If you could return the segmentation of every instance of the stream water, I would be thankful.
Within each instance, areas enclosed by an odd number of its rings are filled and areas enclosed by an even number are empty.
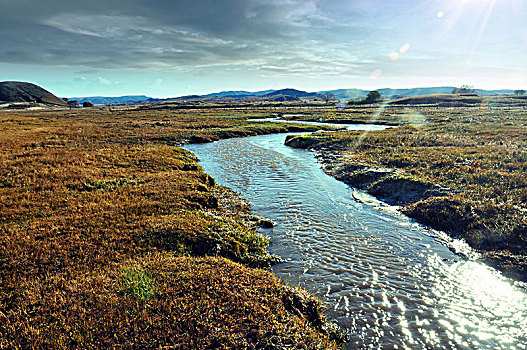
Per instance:
[[[184,146],[199,157],[202,167],[221,184],[232,188],[251,201],[255,213],[269,218],[277,223],[276,228],[261,231],[271,238],[270,252],[281,256],[287,261],[273,268],[275,275],[293,285],[300,285],[325,301],[327,315],[350,333],[349,349],[379,348],[384,349],[527,349],[527,290],[525,284],[505,278],[497,271],[477,261],[477,255],[460,241],[451,240],[442,233],[428,229],[399,214],[394,208],[383,205],[325,174],[312,152],[284,147],[285,134],[223,140],[207,144]],[[450,249],[462,251],[464,255],[454,253]],[[356,201],[358,195],[365,200]],[[361,125],[361,130],[369,128]]]

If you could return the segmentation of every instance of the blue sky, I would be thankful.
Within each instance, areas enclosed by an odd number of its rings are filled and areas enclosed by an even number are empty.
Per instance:
[[[83,1],[49,0],[0,0],[0,80],[14,80],[34,82],[60,96],[73,96],[142,94],[159,97],[199,94],[223,90],[260,90],[290,87],[311,91],[345,88],[371,89],[389,87],[457,86],[466,84],[485,89],[527,89],[527,0],[205,0],[101,0]]]

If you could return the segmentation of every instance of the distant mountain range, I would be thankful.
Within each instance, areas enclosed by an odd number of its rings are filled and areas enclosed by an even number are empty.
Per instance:
[[[273,92],[277,90],[266,90],[262,91],[255,92],[243,91],[224,91],[217,93],[213,93],[202,96],[209,97],[239,97],[244,96],[242,97],[255,96],[260,96],[268,94]]]
[[[133,95],[114,97],[95,96],[89,97],[72,97],[68,100],[76,100],[81,104],[85,102],[101,105],[118,104],[155,103],[207,102],[211,103],[265,102],[301,101],[324,100],[325,95],[331,93],[335,95],[336,99],[345,101],[350,99],[363,98],[368,94],[369,90],[355,89],[342,89],[314,92],[308,92],[289,88],[277,90],[265,90],[253,92],[245,91],[225,91],[203,95],[193,95],[162,99],[151,98],[145,95]],[[0,82],[0,104],[22,104],[64,106],[68,105],[65,101],[46,90],[32,83],[11,81]],[[378,89],[382,96],[391,99],[434,94],[450,94],[455,87],[449,86],[443,87],[429,87],[405,89]],[[499,90],[488,90],[476,89],[475,92],[479,95],[514,95],[514,90],[505,89]]]
[[[387,88],[377,89],[384,97],[400,97],[415,96],[437,94],[450,94],[455,87],[451,86],[446,86],[444,87],[428,87],[418,88],[396,89]],[[346,100],[352,98],[363,98],[368,94],[369,90],[353,89],[339,89],[335,90],[323,91],[319,93],[333,93],[340,100]],[[502,95],[513,94],[515,90],[488,90],[476,89],[475,92],[479,95]]]
[[[281,96],[290,96],[295,97],[301,99],[319,99],[324,97],[320,94],[315,92],[311,93],[294,89],[280,89],[282,90],[277,90],[263,95],[263,97]]]
[[[225,102],[236,100],[243,102],[266,101],[296,101],[322,99],[324,94],[333,93],[337,99],[342,100],[365,97],[370,90],[356,89],[341,89],[313,92],[309,92],[293,89],[281,89],[279,90],[265,90],[253,92],[245,91],[224,91],[202,95],[190,95],[171,98],[161,99],[152,98],[144,95],[138,95],[114,97],[104,97],[100,96],[88,97],[73,97],[69,99],[78,100],[81,104],[84,102],[91,102],[95,104],[110,104],[159,103],[182,102]],[[385,88],[381,89],[377,89],[383,96],[389,98],[415,96],[435,94],[450,94],[454,88],[453,86],[445,86],[443,87],[432,87],[397,89]],[[476,89],[475,92],[479,95],[500,95],[513,94],[514,90],[503,89],[501,90],[488,90]]]
[[[131,104],[141,102],[150,99],[150,97],[143,95],[128,95],[130,96],[108,97],[99,96],[85,97],[72,97],[68,100],[78,100],[81,105],[84,102],[90,102],[94,104],[108,105],[111,104],[127,104],[127,103]]]

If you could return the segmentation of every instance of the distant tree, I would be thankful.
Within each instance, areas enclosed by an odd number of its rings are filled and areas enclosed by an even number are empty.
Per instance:
[[[523,90],[516,90],[515,89],[514,94],[519,95],[523,95],[525,94],[525,90],[521,89]]]
[[[382,96],[380,92],[375,90],[376,91],[371,91],[369,92],[364,100],[365,103],[373,103],[378,102],[382,100]]]
[[[473,86],[467,85],[462,85],[461,87],[453,89],[452,94],[462,94],[475,93],[475,88],[474,90]]]
[[[380,92],[375,90],[376,91],[370,91],[365,98],[359,100],[355,99],[351,99],[348,101],[348,105],[359,105],[375,103],[380,102],[383,100],[382,96]]]
[[[92,107],[94,106],[93,103],[86,101],[84,102],[83,103],[83,107]]]
[[[68,100],[67,102],[68,106],[70,109],[75,108],[77,108],[79,106],[79,102],[76,100]]]
[[[337,100],[337,99],[334,93],[329,92],[325,92],[327,93],[322,94],[324,102],[328,103],[329,102]]]

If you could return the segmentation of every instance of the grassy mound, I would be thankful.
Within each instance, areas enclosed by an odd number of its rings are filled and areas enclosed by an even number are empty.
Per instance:
[[[482,103],[482,98],[476,95],[466,94],[468,95],[458,94],[433,94],[431,95],[426,95],[405,97],[398,99],[390,101],[390,104],[403,105],[437,105],[441,107],[463,107]]]
[[[335,348],[328,336],[315,329],[307,317],[291,307],[290,301],[296,294],[303,296],[302,292],[294,291],[279,281],[271,274],[262,270],[249,269],[222,258],[196,258],[180,257],[164,253],[154,253],[143,257],[88,270],[63,273],[32,281],[31,286],[19,285],[18,299],[23,300],[26,307],[5,312],[0,330],[3,336],[0,345],[8,347],[14,345],[24,348],[111,348],[115,347],[134,348],[157,348],[166,346],[185,349],[246,348],[287,348],[316,349]],[[320,310],[320,302],[306,295],[306,303],[312,303],[314,310]]]

